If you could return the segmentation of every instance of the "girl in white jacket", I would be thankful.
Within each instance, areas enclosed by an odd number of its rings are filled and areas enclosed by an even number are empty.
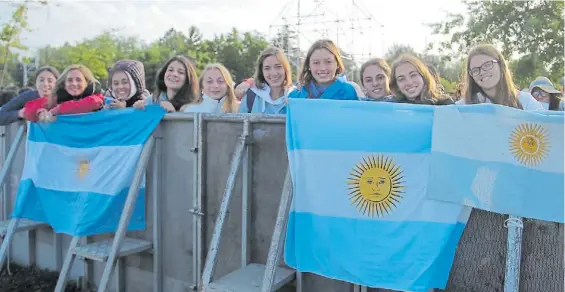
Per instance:
[[[285,114],[288,94],[296,89],[292,84],[292,74],[289,63],[284,53],[280,48],[272,47],[263,51],[257,60],[254,77],[254,85],[248,89],[242,100],[240,107],[240,113],[247,113],[280,114]]]
[[[238,112],[238,105],[233,87],[233,82],[229,72],[222,64],[210,64],[205,67],[202,72],[199,81],[199,85],[202,91],[202,93],[199,100],[194,103],[188,105],[182,110],[185,112],[218,113],[234,113]]]

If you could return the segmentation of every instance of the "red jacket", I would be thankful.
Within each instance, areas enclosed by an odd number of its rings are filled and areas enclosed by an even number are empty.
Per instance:
[[[49,110],[55,115],[64,114],[73,114],[86,113],[98,110],[104,105],[104,96],[101,94],[95,94],[83,98],[79,100],[72,100],[64,102]],[[47,97],[43,97],[27,102],[24,107],[24,117],[29,121],[34,122],[38,121],[38,113],[40,109],[47,109],[48,99]]]

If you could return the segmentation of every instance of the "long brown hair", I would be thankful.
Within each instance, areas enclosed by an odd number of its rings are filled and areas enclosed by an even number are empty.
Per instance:
[[[223,104],[222,109],[224,113],[238,113],[239,107],[236,101],[235,91],[233,87],[233,80],[230,73],[226,67],[221,64],[215,63],[217,64],[210,64],[205,67],[202,71],[199,80],[199,84],[200,88],[203,88],[203,83],[204,77],[207,72],[211,70],[218,70],[224,79],[227,86],[227,92],[226,94],[227,98]],[[202,102],[202,96],[201,94],[199,102]]]
[[[518,87],[514,84],[510,70],[506,61],[503,56],[493,45],[487,44],[477,46],[470,51],[467,60],[463,79],[464,81],[462,98],[466,104],[475,104],[480,103],[477,95],[480,93],[486,97],[488,97],[481,88],[475,81],[468,71],[471,69],[470,62],[473,57],[479,55],[486,55],[491,57],[497,61],[500,67],[501,75],[500,80],[496,86],[496,94],[495,98],[490,98],[493,103],[521,109],[523,108],[519,101],[518,96]]]
[[[327,39],[323,39],[317,41],[310,47],[308,51],[304,62],[302,66],[299,78],[299,82],[302,86],[306,86],[307,90],[312,80],[313,82],[313,77],[310,71],[310,67],[309,65],[312,54],[317,50],[321,49],[325,49],[334,55],[335,59],[337,63],[337,69],[335,73],[335,77],[337,78],[337,76],[345,71],[342,59],[339,50],[333,41]]]
[[[424,85],[420,94],[417,99],[417,103],[428,104],[438,104],[450,98],[442,95],[433,76],[424,62],[423,62],[418,58],[412,55],[406,54],[402,54],[398,59],[393,62],[391,72],[390,87],[395,96],[400,100],[407,100],[407,97],[401,92],[396,79],[396,71],[401,64],[408,63],[415,67],[417,72],[423,78]]]
[[[176,61],[183,64],[186,76],[185,83],[177,92],[173,98],[169,100],[178,112],[183,105],[197,102],[199,89],[197,80],[198,80],[195,68],[188,58],[181,56],[176,56],[169,59],[161,68],[157,74],[156,83],[156,89],[153,95],[153,102],[158,104],[161,93],[167,91],[167,88],[165,84],[164,77],[168,67],[172,62]]]
[[[264,84],[267,83],[264,76],[263,71],[263,63],[266,58],[270,56],[275,56],[282,66],[285,73],[285,79],[283,83],[283,88],[289,88],[292,84],[292,73],[290,65],[288,60],[283,50],[279,48],[275,47],[269,47],[262,52],[258,58],[256,63],[255,74],[255,79],[256,87],[260,89],[264,88]]]
[[[48,98],[48,108],[51,109],[57,105],[57,92],[61,90],[65,90],[65,82],[70,71],[74,70],[78,70],[84,77],[88,88],[88,86],[92,86],[98,83],[90,69],[85,66],[81,64],[73,64],[66,68],[56,81],[55,86],[51,94]]]

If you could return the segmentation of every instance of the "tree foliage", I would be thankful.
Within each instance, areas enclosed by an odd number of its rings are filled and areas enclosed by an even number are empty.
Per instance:
[[[2,26],[0,34],[0,44],[2,48],[2,53],[0,61],[3,63],[3,68],[0,77],[0,85],[3,85],[4,78],[8,71],[8,66],[10,62],[9,58],[11,53],[10,49],[15,48],[24,50],[27,49],[21,42],[21,37],[22,33],[28,30],[28,6],[27,1],[18,5],[15,11],[13,12],[10,20]]]
[[[444,81],[442,84],[447,88],[455,88],[450,84],[453,82],[458,82],[461,76],[463,69],[462,65],[463,65],[462,61],[452,61],[448,58],[442,55],[432,54],[428,52],[424,53],[418,53],[409,45],[398,44],[394,43],[388,50],[384,57],[391,67],[394,61],[403,54],[409,54],[419,58],[421,60],[427,65],[433,66]]]
[[[465,14],[449,14],[445,21],[431,24],[434,34],[441,35],[447,37],[444,41],[435,44],[434,48],[446,56],[461,58],[474,46],[480,43],[491,43],[501,48],[503,55],[513,63],[514,75],[518,82],[523,83],[527,80],[533,80],[537,74],[546,74],[555,81],[563,76],[564,58],[564,2],[547,0],[525,1],[465,0],[467,10]]]
[[[391,64],[399,57],[404,54],[408,54],[416,56],[418,56],[418,55],[412,47],[408,45],[393,43],[388,49],[384,56],[385,59],[389,65],[393,65]]]
[[[59,47],[46,46],[38,50],[38,55],[41,66],[49,65],[62,70],[71,64],[81,63],[91,69],[96,78],[106,85],[108,74],[108,69],[119,59],[133,59],[141,61],[145,65],[146,84],[151,91],[154,87],[156,75],[161,66],[170,58],[176,55],[183,55],[192,60],[199,74],[205,65],[218,62],[224,64],[232,73],[234,80],[239,81],[253,74],[254,66],[257,56],[267,47],[268,43],[264,36],[253,32],[240,33],[236,28],[226,34],[219,35],[209,40],[205,40],[197,27],[191,26],[185,32],[173,29],[166,31],[163,36],[150,43],[145,43],[137,37],[133,37],[120,35],[118,31],[110,30],[94,37],[73,44],[67,43]],[[20,67],[14,66],[11,76],[21,76]]]

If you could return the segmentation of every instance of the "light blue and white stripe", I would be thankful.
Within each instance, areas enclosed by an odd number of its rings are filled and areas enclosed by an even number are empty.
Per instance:
[[[434,107],[402,104],[343,101],[290,99],[287,117],[287,144],[291,174],[293,179],[294,195],[289,221],[285,252],[285,263],[301,272],[310,272],[331,278],[371,287],[385,288],[403,291],[426,291],[431,288],[445,288],[458,242],[470,214],[470,208],[455,204],[430,200],[425,197],[426,193],[430,158],[433,115]],[[348,180],[354,167],[365,158],[380,155],[393,159],[402,171],[404,191],[401,198],[386,216],[372,217],[363,214],[350,201]]]
[[[26,158],[15,207],[12,217],[17,218],[26,218],[50,224],[56,232],[79,236],[83,236],[116,231],[121,214],[143,146],[166,112],[155,104],[142,111],[127,109],[116,111],[102,111],[88,114],[61,116],[53,123],[30,123],[26,145]],[[145,229],[145,182],[143,181],[129,226],[130,230]]]
[[[564,120],[562,112],[528,112],[492,104],[457,107],[442,107],[435,110],[432,146],[432,160],[427,198],[462,204],[493,212],[564,223],[564,202],[563,198],[564,188]],[[524,125],[537,128],[533,132],[539,132],[548,142],[545,148],[545,153],[538,163],[525,163],[511,150],[512,142],[511,134]],[[541,155],[543,151],[528,154],[520,146],[518,152],[527,157]]]

